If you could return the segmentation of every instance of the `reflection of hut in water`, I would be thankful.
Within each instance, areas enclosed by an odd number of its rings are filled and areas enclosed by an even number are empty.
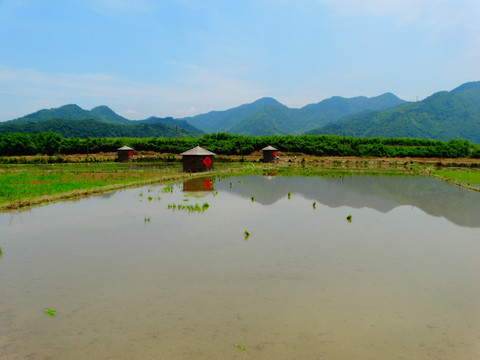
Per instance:
[[[118,161],[121,162],[125,162],[133,159],[133,148],[126,146],[120,147],[122,148],[117,149],[118,153]]]
[[[199,178],[191,179],[183,182],[183,190],[184,192],[191,193],[197,195],[206,195],[210,193],[214,190],[213,180],[207,177],[201,177]]]
[[[212,170],[214,169],[214,157],[216,154],[205,149],[197,145],[196,147],[182,153],[181,153],[183,161],[183,172],[200,172]]]
[[[263,155],[263,162],[272,162],[276,160],[277,158],[277,149],[271,146],[268,146],[262,149]]]

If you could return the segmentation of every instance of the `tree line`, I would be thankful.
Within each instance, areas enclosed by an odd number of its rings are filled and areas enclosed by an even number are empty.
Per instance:
[[[293,152],[319,156],[397,157],[480,158],[480,146],[463,139],[454,139],[448,141],[407,138],[359,138],[330,135],[277,135],[256,137],[218,133],[207,134],[197,138],[165,138],[161,137],[143,138],[94,138],[82,139],[75,137],[65,138],[51,131],[36,134],[14,133],[0,133],[0,156],[10,156],[70,154],[94,154],[102,152],[114,152],[120,147],[126,145],[131,147],[138,151],[153,151],[161,153],[180,153],[198,145],[216,153],[220,155],[247,155],[264,147],[270,145],[284,152]]]

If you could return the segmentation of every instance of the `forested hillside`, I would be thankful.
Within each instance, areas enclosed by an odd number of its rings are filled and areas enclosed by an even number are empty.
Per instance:
[[[9,122],[4,124],[0,124],[0,133],[18,133],[33,134],[51,131],[65,137],[71,137],[86,138],[87,136],[94,137],[137,137],[141,138],[148,137],[196,137],[200,135],[200,131],[194,131],[161,123],[115,124],[111,123],[107,123],[92,119],[69,120],[65,119],[53,119],[40,122],[28,123],[19,123]]]
[[[299,109],[292,109],[271,98],[262,98],[250,104],[245,104],[235,108],[223,111],[215,111],[183,119],[206,132],[225,132],[235,134],[250,135],[300,134],[306,131],[335,121],[347,115],[366,110],[379,110],[388,109],[406,103],[391,93],[387,93],[379,96],[370,98],[364,97],[345,98],[337,96],[327,99],[315,104],[311,104]]]
[[[204,133],[185,121],[166,118],[151,117],[145,120],[134,121],[121,117],[106,106],[98,106],[89,111],[83,109],[76,105],[66,105],[59,108],[38,111],[15,120],[0,123],[0,133],[36,133],[52,131],[65,137],[72,137],[84,138],[88,135],[92,137],[195,137]]]
[[[44,109],[11,121],[9,122],[18,123],[33,123],[46,121],[54,119],[81,120],[79,119],[93,119],[104,122],[113,123],[123,123],[125,124],[131,121],[122,117],[114,112],[106,106],[98,106],[89,111],[83,109],[77,105],[73,104],[68,105],[65,105],[58,108]]]
[[[480,82],[470,82],[463,85],[449,92],[445,91],[438,92],[419,102],[409,103],[393,109],[382,111],[362,113],[347,117],[337,122],[306,133],[311,135],[326,134],[335,135],[344,135],[359,137],[404,137],[447,140],[454,139],[465,139],[480,144]]]
[[[299,119],[291,109],[279,103],[261,109],[250,115],[235,125],[227,129],[227,132],[233,134],[248,135],[263,136],[276,134],[278,135],[297,134],[302,132],[302,125]]]
[[[268,107],[282,105],[276,99],[266,97],[255,101],[255,102],[249,104],[245,104],[234,108],[223,111],[212,111],[208,113],[199,115],[192,117],[188,117],[183,119],[190,123],[196,127],[201,129],[208,133],[215,132],[228,132],[228,129],[237,124],[256,112]]]

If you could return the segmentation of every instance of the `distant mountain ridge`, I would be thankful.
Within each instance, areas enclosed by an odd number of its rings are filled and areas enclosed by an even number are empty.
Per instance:
[[[263,108],[272,106],[283,105],[274,99],[269,97],[264,97],[253,102],[253,103],[241,105],[234,108],[222,111],[212,111],[208,113],[198,115],[191,117],[187,117],[182,119],[199,128],[207,132],[229,132],[228,129]]]
[[[98,106],[89,111],[74,104],[68,104],[58,108],[44,109],[14,120],[0,123],[0,132],[9,132],[35,133],[52,131],[66,137],[75,137],[84,138],[88,135],[94,137],[195,137],[201,135],[203,131],[182,120],[177,120],[170,117],[166,118],[151,117],[147,119],[136,121],[127,119],[117,114],[107,106]]]
[[[379,96],[370,98],[364,97],[345,98],[337,96],[327,99],[315,104],[311,104],[299,109],[289,108],[272,98],[263,98],[249,104],[245,104],[235,108],[223,111],[215,111],[182,119],[207,132],[226,132],[234,134],[250,135],[299,134],[335,121],[347,115],[367,110],[382,110],[391,108],[407,103],[391,93],[386,93]]]
[[[147,137],[193,137],[198,136],[198,133],[181,128],[161,123],[120,124],[103,122],[93,119],[80,119],[76,120],[60,119],[53,119],[37,122],[15,123],[11,123],[0,124],[0,133],[38,133],[51,131],[67,138],[69,137],[86,138],[88,133],[88,137],[136,137],[140,138]]]
[[[480,81],[464,83],[451,91],[440,91],[419,102],[407,102],[388,92],[378,96],[369,98],[362,96],[347,98],[336,96],[297,109],[287,107],[271,97],[267,97],[223,111],[214,111],[182,119],[150,117],[144,120],[129,120],[117,114],[105,105],[98,106],[89,111],[72,104],[53,109],[44,109],[17,119],[0,123],[0,132],[22,132],[53,131],[68,137],[83,133],[85,126],[97,129],[96,136],[134,136],[139,137],[162,136],[198,136],[203,133],[222,132],[252,136],[298,134],[316,135],[320,134],[341,135],[360,137],[403,137],[448,140],[461,138],[480,144]],[[79,124],[79,120],[90,120],[90,125]]]
[[[40,122],[55,119],[79,120],[82,119],[94,119],[100,121],[111,123],[122,123],[127,124],[131,121],[117,114],[112,110],[106,106],[98,106],[89,111],[82,108],[75,104],[68,104],[57,108],[47,109],[43,109],[19,118],[7,122],[24,123]]]
[[[409,103],[384,111],[371,111],[352,115],[335,122],[308,132],[306,134],[317,135],[321,134],[336,135],[345,134],[349,136],[362,137],[402,137],[435,139],[447,141],[462,138],[480,144],[480,81],[464,84],[450,91],[440,91],[419,102]]]

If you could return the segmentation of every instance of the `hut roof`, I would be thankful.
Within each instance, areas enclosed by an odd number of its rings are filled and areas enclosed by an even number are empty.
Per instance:
[[[273,151],[279,150],[275,148],[269,145],[269,146],[266,147],[262,149],[262,151],[267,150],[275,150]]]
[[[181,155],[216,155],[216,154],[205,149],[199,146],[197,146],[180,154]]]
[[[119,150],[125,150],[129,151],[134,150],[133,148],[126,146],[124,146],[118,149],[117,148],[117,152]]]

